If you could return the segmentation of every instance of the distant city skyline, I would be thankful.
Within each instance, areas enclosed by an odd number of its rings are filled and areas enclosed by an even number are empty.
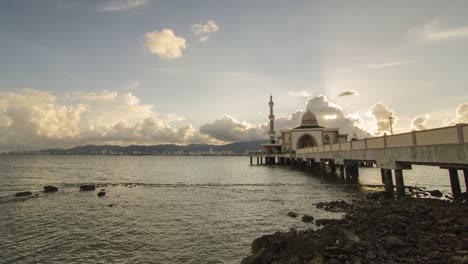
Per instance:
[[[62,0],[7,0],[0,3],[0,56],[2,60],[0,67],[0,151],[74,146],[88,144],[160,144],[223,143],[264,139],[268,138],[269,95],[273,94],[276,130],[299,126],[302,111],[308,108],[316,114],[322,126],[339,127],[340,131],[364,137],[389,133],[389,117],[393,118],[393,131],[397,133],[468,122],[468,22],[466,1],[276,1],[191,1],[123,0],[82,1]]]

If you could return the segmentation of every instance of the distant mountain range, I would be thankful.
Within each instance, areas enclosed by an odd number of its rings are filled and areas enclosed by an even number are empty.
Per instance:
[[[127,155],[244,155],[249,151],[253,151],[261,149],[261,145],[266,143],[269,141],[263,140],[259,141],[237,142],[224,145],[194,144],[185,146],[172,144],[152,145],[148,146],[140,145],[120,146],[116,145],[90,145],[80,146],[68,149],[46,149],[39,151],[43,153],[48,153],[51,155]]]

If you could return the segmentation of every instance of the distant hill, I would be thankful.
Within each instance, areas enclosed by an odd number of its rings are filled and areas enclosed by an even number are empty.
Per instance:
[[[194,144],[184,146],[172,144],[150,145],[151,146],[137,145],[124,146],[112,145],[91,145],[79,146],[68,149],[45,149],[40,152],[46,152],[52,155],[96,155],[100,154],[133,155],[242,155],[249,151],[253,151],[261,149],[261,145],[267,143],[266,139],[261,141],[257,141],[237,142],[224,145]]]

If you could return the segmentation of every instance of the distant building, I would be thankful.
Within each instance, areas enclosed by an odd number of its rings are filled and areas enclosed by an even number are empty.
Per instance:
[[[289,130],[280,130],[281,135],[278,142],[274,141],[275,135],[274,126],[273,103],[271,95],[270,97],[270,113],[269,117],[270,121],[270,132],[269,130],[270,143],[262,145],[264,152],[273,153],[288,153],[295,152],[297,149],[337,143],[346,142],[348,135],[339,133],[339,128],[326,128],[319,125],[316,115],[308,109],[303,115],[300,126]]]

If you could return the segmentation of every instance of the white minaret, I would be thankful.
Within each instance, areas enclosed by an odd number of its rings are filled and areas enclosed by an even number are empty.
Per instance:
[[[270,129],[269,133],[270,141],[271,144],[275,144],[276,142],[275,138],[274,121],[275,117],[273,113],[273,109],[274,103],[272,97],[272,95],[270,95],[270,100],[269,104],[270,108],[270,113],[269,117],[270,123]]]

